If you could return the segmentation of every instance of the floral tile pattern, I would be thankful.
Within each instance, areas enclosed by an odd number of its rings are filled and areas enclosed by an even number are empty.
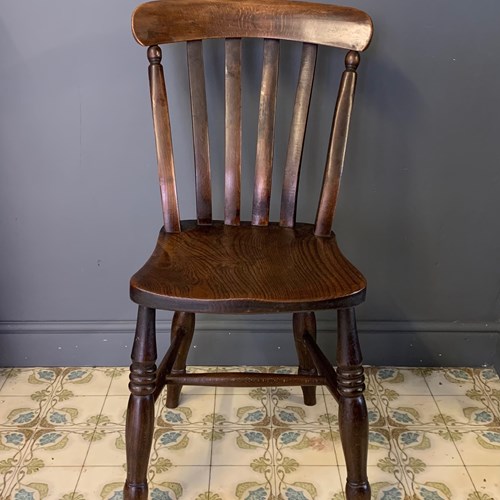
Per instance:
[[[317,404],[312,407],[303,406],[301,388],[212,388],[184,387],[179,408],[165,408],[165,393],[157,401],[154,439],[149,467],[150,499],[158,500],[342,500],[346,473],[337,417],[338,406],[327,390],[317,388]],[[420,368],[368,367],[366,396],[370,424],[369,475],[375,500],[437,500],[441,499],[500,500],[500,378],[491,368]],[[128,368],[59,368],[0,369],[0,498],[7,500],[119,500],[125,475],[125,415],[128,397]],[[294,373],[294,367],[263,367],[245,368],[254,372]],[[236,367],[218,367],[219,371],[241,369]],[[207,370],[203,367],[189,367],[192,372]]]

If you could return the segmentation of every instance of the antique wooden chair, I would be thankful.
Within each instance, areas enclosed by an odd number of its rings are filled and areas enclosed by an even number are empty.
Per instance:
[[[124,490],[125,499],[147,499],[147,472],[154,427],[154,403],[167,383],[167,407],[177,407],[182,385],[237,386],[302,386],[306,406],[315,404],[315,386],[325,384],[338,402],[341,439],[347,467],[347,499],[369,499],[370,489],[366,472],[368,437],[367,409],[363,395],[365,382],[353,308],[365,299],[366,280],[341,253],[331,230],[344,160],[360,52],[368,46],[372,35],[372,22],[366,14],[353,8],[285,0],[162,0],[141,4],[133,14],[132,27],[136,40],[147,48],[151,97],[164,222],[153,255],[131,279],[131,297],[139,306],[130,377],[130,395],[126,425],[127,477]],[[299,361],[298,374],[214,373],[186,374],[186,360],[193,334],[196,313],[270,313],[293,312],[293,333]],[[318,45],[347,49],[332,126],[322,187],[315,224],[295,223],[298,182]],[[194,152],[197,221],[181,221],[178,210],[170,120],[159,44],[187,42]],[[225,38],[225,221],[212,220],[211,183],[207,112],[202,39]],[[240,184],[242,140],[241,94],[241,38],[263,38],[263,64],[258,123],[252,216],[250,222],[240,222]],[[280,39],[304,43],[284,172],[279,223],[269,222],[269,216]],[[336,309],[338,321],[337,368],[333,368],[316,343],[315,310]],[[155,309],[174,311],[170,347],[157,369],[156,360]]]

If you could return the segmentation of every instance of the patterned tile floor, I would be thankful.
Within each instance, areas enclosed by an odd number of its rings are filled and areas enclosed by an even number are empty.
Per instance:
[[[188,388],[184,390],[180,408],[168,410],[158,401],[154,443],[149,472],[151,499],[158,500],[308,500],[341,500],[345,469],[339,438],[336,402],[319,387],[317,406],[304,407],[299,388],[239,389]],[[370,421],[369,476],[372,484],[373,498],[387,500],[441,499],[500,500],[500,379],[492,369],[451,368],[447,369],[411,369],[386,367],[367,369],[367,399]],[[48,499],[61,500],[119,500],[124,477],[124,416],[127,400],[127,370],[123,368],[14,368],[0,370],[0,498],[16,500]],[[290,368],[253,367],[249,370],[291,372]]]

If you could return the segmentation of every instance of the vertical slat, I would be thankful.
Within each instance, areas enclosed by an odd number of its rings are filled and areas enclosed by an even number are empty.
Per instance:
[[[252,215],[252,225],[267,225],[269,221],[269,208],[271,191],[275,117],[278,77],[279,55],[279,40],[265,39],[264,45],[262,81],[260,96],[255,174],[255,180]]]
[[[187,41],[188,68],[191,106],[193,137],[195,172],[197,219],[199,224],[211,224],[212,217],[211,184],[208,121],[203,54],[202,40]]]
[[[180,223],[176,189],[174,163],[170,121],[169,117],[168,104],[163,69],[161,63],[162,52],[158,46],[152,46],[148,48],[150,90],[157,155],[164,224],[166,232],[180,232]]]
[[[356,83],[356,69],[360,61],[359,53],[350,50],[345,59],[346,69],[342,76],[333,121],[322,188],[315,225],[315,235],[320,236],[328,236],[331,232],[332,225],[335,212],[343,167],[353,103]]]
[[[225,223],[229,225],[238,225],[240,221],[241,163],[241,48],[241,39],[226,39],[225,44]]]
[[[300,71],[296,94],[286,160],[284,174],[282,197],[281,201],[280,226],[293,227],[295,223],[297,193],[303,149],[306,128],[313,83],[317,52],[317,45],[304,42],[303,47]]]

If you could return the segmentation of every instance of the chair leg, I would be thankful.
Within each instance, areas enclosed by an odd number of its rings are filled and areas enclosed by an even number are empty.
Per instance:
[[[174,374],[182,374],[186,373],[186,362],[194,331],[195,321],[195,316],[193,313],[179,312],[175,312],[172,322],[171,335],[171,342],[173,342],[176,336],[182,332],[184,335],[174,364],[171,373]],[[175,385],[167,385],[167,391],[166,406],[169,408],[176,408],[179,403],[182,385]]]
[[[299,362],[298,373],[304,375],[316,375],[317,373],[314,363],[305,346],[303,341],[303,337],[307,332],[316,341],[316,321],[314,312],[293,313],[293,328],[295,344]],[[302,390],[304,399],[304,404],[308,406],[314,406],[316,403],[316,386],[302,386]]]
[[[347,500],[370,500],[370,487],[367,476],[368,430],[368,419],[366,403],[363,394],[365,387],[361,353],[356,326],[354,308],[338,310],[337,381],[339,396],[339,419],[340,433],[347,469],[347,475],[346,496]]]
[[[132,353],[132,360],[129,385],[130,393],[126,422],[126,439],[127,477],[124,489],[124,500],[146,500],[148,496],[147,476],[149,457],[153,438],[154,422],[154,394],[156,383],[156,350],[155,309],[139,306],[135,338]]]

